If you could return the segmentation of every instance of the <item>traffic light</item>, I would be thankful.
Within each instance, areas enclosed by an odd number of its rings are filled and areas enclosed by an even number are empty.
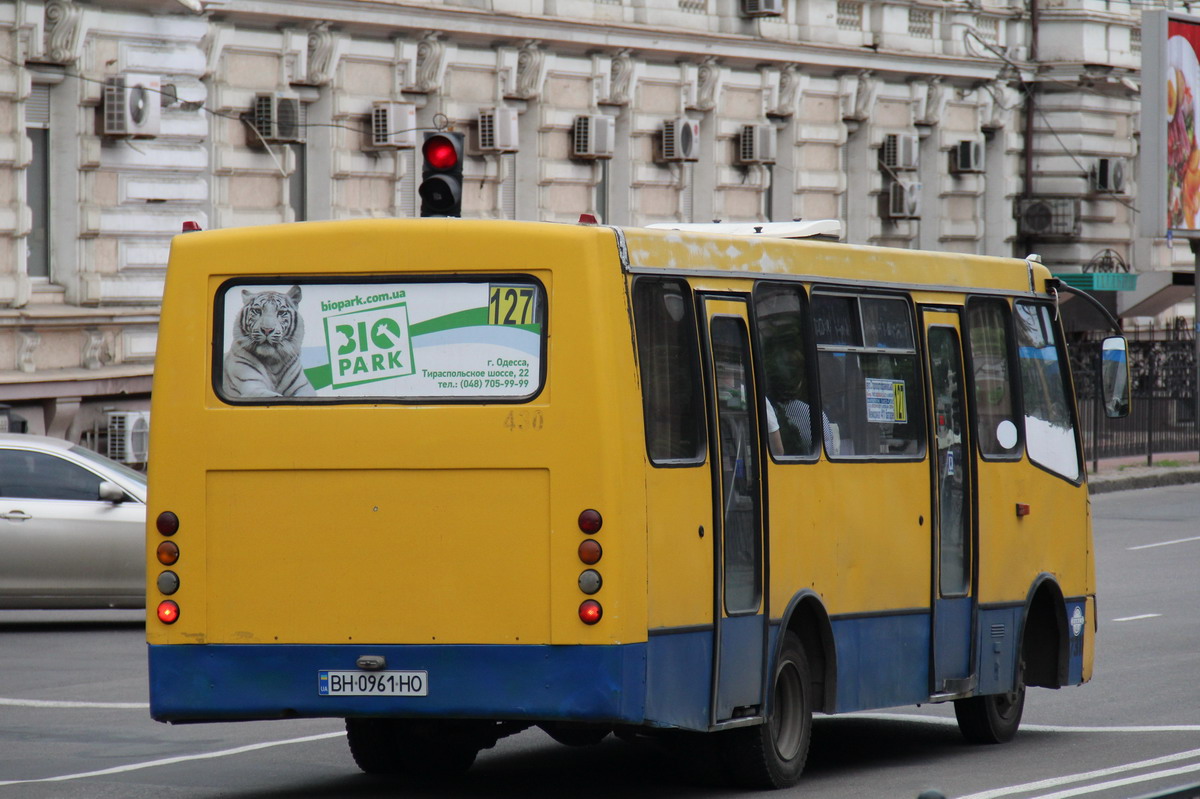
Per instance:
[[[421,200],[420,216],[461,216],[463,134],[452,132],[425,132],[422,150],[423,164],[422,181],[418,190]]]

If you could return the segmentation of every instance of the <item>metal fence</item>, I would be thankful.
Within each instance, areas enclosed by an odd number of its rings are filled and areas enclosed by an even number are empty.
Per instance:
[[[1100,458],[1144,456],[1148,465],[1153,463],[1156,456],[1200,450],[1200,429],[1197,424],[1195,392],[1196,388],[1195,333],[1190,325],[1177,323],[1162,327],[1131,328],[1124,331],[1129,343],[1129,360],[1133,406],[1128,418],[1108,419],[1100,406],[1097,382],[1101,335],[1079,334],[1069,343],[1086,458],[1094,465]]]

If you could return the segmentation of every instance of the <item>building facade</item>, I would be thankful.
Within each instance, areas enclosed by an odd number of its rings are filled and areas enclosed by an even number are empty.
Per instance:
[[[204,0],[12,0],[0,6],[0,400],[34,432],[45,431],[105,449],[112,412],[139,414],[149,408],[158,308],[171,239],[187,220],[208,228],[352,217],[417,215],[421,132],[445,127],[467,133],[463,216],[575,222],[583,212],[616,224],[840,218],[849,242],[1003,255],[1038,252],[1053,271],[1081,271],[1100,256],[1143,272],[1192,265],[1190,250],[1135,236],[1141,4],[1115,0],[949,0],[929,3],[883,0]]]

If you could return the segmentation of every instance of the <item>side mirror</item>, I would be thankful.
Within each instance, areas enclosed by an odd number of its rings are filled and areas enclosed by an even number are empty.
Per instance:
[[[1101,380],[1105,413],[1108,418],[1122,418],[1128,415],[1130,407],[1130,383],[1129,379],[1126,340],[1119,336],[1105,338],[1102,344]]]
[[[111,502],[115,504],[119,504],[125,501],[127,497],[126,493],[118,484],[108,481],[102,481],[99,486],[99,498],[104,501]]]

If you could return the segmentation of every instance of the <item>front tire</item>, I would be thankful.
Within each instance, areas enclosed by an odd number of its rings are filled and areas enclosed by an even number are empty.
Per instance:
[[[727,765],[736,781],[749,788],[774,789],[789,787],[796,784],[802,775],[811,739],[812,712],[811,685],[807,660],[798,637],[789,632],[785,636],[774,673],[769,717],[764,724],[718,733]]]

